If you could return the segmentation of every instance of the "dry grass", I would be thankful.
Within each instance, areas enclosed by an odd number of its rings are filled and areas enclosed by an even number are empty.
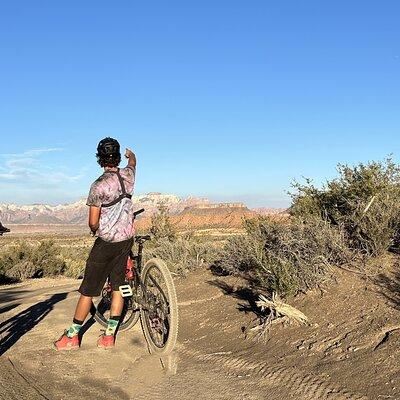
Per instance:
[[[264,313],[268,309],[270,313],[269,316],[273,316],[269,319],[274,320],[280,318],[285,318],[290,323],[296,323],[302,325],[308,325],[308,319],[302,312],[290,305],[284,302],[274,293],[271,300],[267,299],[264,295],[260,295],[259,300],[255,303]]]

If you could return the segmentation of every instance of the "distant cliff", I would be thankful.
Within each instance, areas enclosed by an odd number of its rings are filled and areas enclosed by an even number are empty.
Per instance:
[[[192,206],[186,208],[185,211],[187,210],[202,209],[206,210],[209,209],[214,209],[233,208],[240,208],[238,209],[247,208],[246,204],[240,203],[217,203],[215,204],[200,204]]]
[[[208,199],[192,197],[182,198],[172,194],[150,193],[140,196],[133,196],[132,200],[136,209],[144,208],[146,212],[141,219],[149,221],[152,214],[157,211],[160,204],[165,205],[169,210],[175,223],[181,226],[198,226],[202,225],[213,226],[237,226],[241,224],[243,217],[250,217],[258,214],[275,214],[283,211],[283,209],[268,209],[250,210],[244,203],[211,203]],[[72,225],[86,225],[88,212],[85,198],[71,204],[55,205],[36,204],[30,205],[0,204],[0,221],[6,224],[47,225],[65,224]]]
[[[71,204],[55,205],[36,204],[30,205],[0,204],[0,220],[6,224],[12,223],[19,224],[87,224],[88,206],[87,208],[85,198]],[[149,193],[149,194],[138,196],[133,196],[132,200],[136,209],[145,208],[147,216],[153,214],[158,208],[160,204],[164,204],[170,210],[171,214],[177,214],[183,211],[187,207],[204,205],[209,203],[209,199],[190,197],[183,199],[175,195],[171,195],[158,193]]]

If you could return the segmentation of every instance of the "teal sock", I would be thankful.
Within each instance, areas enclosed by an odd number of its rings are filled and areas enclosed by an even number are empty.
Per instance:
[[[105,332],[106,336],[114,336],[119,323],[119,317],[111,317],[108,321],[108,323],[107,328]]]
[[[73,323],[70,327],[67,332],[67,337],[71,338],[79,334],[80,329],[82,328],[82,324]]]

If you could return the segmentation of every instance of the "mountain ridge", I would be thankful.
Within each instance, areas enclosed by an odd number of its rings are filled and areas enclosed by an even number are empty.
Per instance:
[[[82,198],[72,203],[60,204],[56,205],[42,204],[21,205],[0,203],[0,219],[3,223],[22,224],[74,224],[83,225],[87,224],[87,212],[86,199]],[[211,214],[226,213],[227,210],[236,210],[236,212],[248,215],[257,210],[250,210],[244,203],[212,203],[209,199],[191,196],[183,198],[173,194],[164,194],[156,192],[140,195],[133,195],[132,200],[136,209],[144,208],[146,211],[143,216],[148,217],[155,213],[161,204],[165,205],[169,210],[172,216],[192,214],[202,214],[206,213]],[[281,209],[263,208],[261,214],[273,214],[282,211]]]

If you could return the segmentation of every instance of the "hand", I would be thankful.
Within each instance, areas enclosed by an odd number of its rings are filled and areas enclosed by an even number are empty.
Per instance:
[[[136,157],[132,150],[131,151],[128,147],[127,149],[126,147],[125,156],[128,160],[128,167],[134,168],[134,169],[136,168],[136,164],[137,162]]]
[[[129,159],[130,158],[134,156],[134,154],[132,150],[128,148],[126,148],[125,155],[125,157]]]

